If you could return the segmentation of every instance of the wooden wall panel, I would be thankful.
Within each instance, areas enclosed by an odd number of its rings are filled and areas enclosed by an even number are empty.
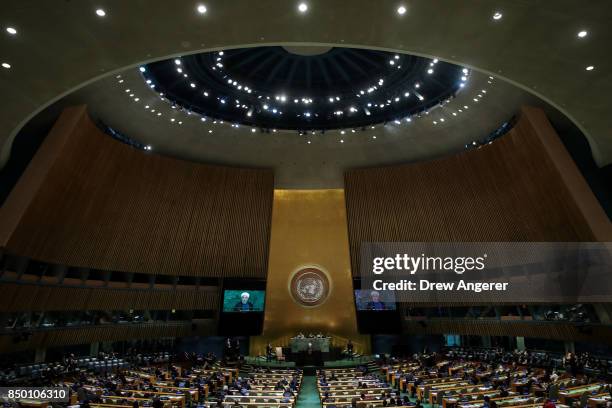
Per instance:
[[[353,275],[359,275],[359,254],[361,242],[437,242],[460,241],[467,242],[550,241],[569,242],[598,240],[586,220],[591,214],[583,214],[576,203],[576,198],[565,183],[553,159],[545,149],[539,134],[528,116],[535,113],[532,109],[523,112],[516,126],[506,135],[489,145],[445,158],[419,163],[386,167],[352,170],[345,173],[345,189],[351,261]],[[610,232],[609,220],[604,228]]]
[[[273,174],[271,170],[213,166],[178,160],[141,151],[119,142],[102,133],[89,118],[84,107],[66,109],[61,117],[78,117],[78,125],[73,127],[61,153],[49,168],[45,181],[12,232],[5,247],[9,252],[43,261],[74,266],[85,266],[105,270],[191,276],[264,278],[266,273],[273,193]]]
[[[46,330],[33,332],[31,337],[25,341],[15,341],[14,334],[6,334],[0,335],[0,353],[37,348],[82,344],[88,344],[101,341],[115,341],[133,339],[148,339],[174,337],[202,336],[215,335],[216,321],[209,319],[199,320],[195,323],[171,322],[164,323],[116,324],[100,325],[87,327],[69,328],[58,330]]]
[[[446,320],[421,322],[409,321],[404,326],[405,332],[412,334],[457,334],[483,336],[501,336],[543,338],[557,340],[594,342],[612,344],[612,327],[605,325],[574,325],[570,323],[556,322],[523,322],[519,321],[503,322],[495,320],[485,321],[463,321],[456,319],[454,320]]]
[[[4,295],[0,297],[0,310],[5,312],[38,311],[126,310],[132,309],[137,310],[168,310],[172,309],[183,310],[217,310],[219,303],[219,296],[218,289],[213,287],[199,290],[158,290],[136,289],[86,288],[73,287],[49,286],[33,284],[16,284],[6,283],[0,285],[0,291]]]

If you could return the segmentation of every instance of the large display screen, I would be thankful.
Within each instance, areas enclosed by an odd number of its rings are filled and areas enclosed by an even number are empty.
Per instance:
[[[224,290],[223,303],[223,312],[263,312],[265,301],[265,291],[261,290]]]
[[[388,291],[380,292],[373,290],[365,290],[355,289],[355,296],[356,306],[358,311],[387,311],[396,310],[396,303],[393,292]]]

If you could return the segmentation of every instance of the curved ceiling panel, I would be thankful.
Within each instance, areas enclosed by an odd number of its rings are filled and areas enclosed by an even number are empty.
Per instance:
[[[291,53],[282,47],[256,47],[188,55],[145,65],[139,68],[148,85],[177,107],[211,118],[266,129],[287,129],[307,131],[369,126],[398,119],[404,119],[425,111],[453,97],[467,82],[470,70],[455,65],[416,56],[372,50],[351,48],[333,48],[313,56],[311,47],[299,54],[300,47],[293,47]]]
[[[583,2],[564,0],[552,2],[529,2],[510,0],[485,0],[406,2],[357,0],[350,2],[322,0],[308,0],[308,10],[300,13],[295,2],[268,0],[205,1],[206,12],[190,1],[139,0],[133,1],[106,0],[97,3],[54,0],[42,2],[31,0],[6,0],[0,6],[3,27],[0,39],[0,85],[5,102],[0,114],[2,156],[0,162],[5,163],[14,136],[27,120],[60,97],[95,79],[128,67],[177,55],[257,45],[281,45],[350,46],[401,52],[452,62],[505,79],[541,97],[567,115],[585,134],[590,142],[595,159],[601,165],[612,162],[612,145],[609,95],[612,90],[609,45],[612,39],[609,23],[612,19],[612,8],[606,0]],[[4,31],[8,26],[14,27],[16,35]]]

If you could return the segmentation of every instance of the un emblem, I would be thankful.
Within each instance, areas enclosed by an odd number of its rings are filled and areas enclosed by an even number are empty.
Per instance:
[[[318,306],[325,302],[330,292],[330,283],[326,274],[318,268],[311,267],[301,269],[294,273],[289,282],[289,290],[292,297],[297,303],[303,306],[310,307]]]

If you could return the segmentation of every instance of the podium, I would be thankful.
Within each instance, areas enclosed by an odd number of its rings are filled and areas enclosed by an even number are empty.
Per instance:
[[[331,338],[327,337],[301,338],[294,337],[290,339],[291,353],[297,353],[306,351],[310,348],[307,345],[312,344],[311,350],[324,353],[328,353],[330,349]]]

